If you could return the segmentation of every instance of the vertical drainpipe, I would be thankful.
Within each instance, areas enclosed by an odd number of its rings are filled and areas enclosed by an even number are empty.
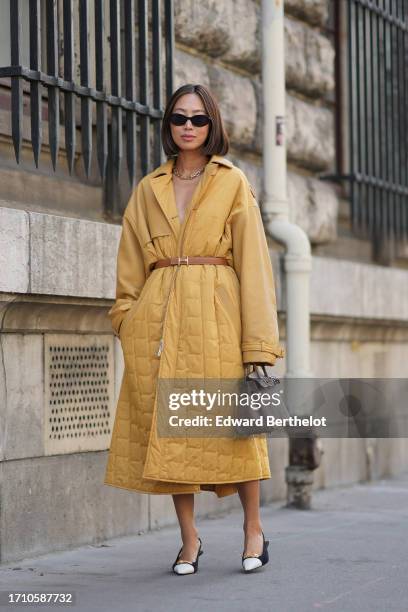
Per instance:
[[[285,247],[285,253],[283,258],[286,317],[286,371],[285,378],[306,378],[312,376],[310,368],[310,330],[309,283],[311,268],[311,247],[306,233],[297,225],[289,221],[289,209],[287,195],[286,143],[284,130],[285,114],[285,68],[284,45],[284,0],[262,0],[262,64],[264,128],[263,133],[263,191],[262,214],[266,233]],[[317,466],[316,457],[321,457],[314,439],[293,438],[289,440],[289,464],[286,468],[287,496],[287,504],[300,508],[310,508],[313,479],[313,471]],[[287,404],[290,410],[290,395],[286,395]]]

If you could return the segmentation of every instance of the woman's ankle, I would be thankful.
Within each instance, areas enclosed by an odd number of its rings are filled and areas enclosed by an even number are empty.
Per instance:
[[[259,534],[261,535],[263,530],[262,527],[260,520],[254,520],[252,521],[244,521],[243,525],[243,529],[244,533],[251,534],[255,534],[253,533]]]
[[[181,536],[183,543],[192,543],[198,541],[198,531],[195,527],[191,527],[193,528],[186,530],[182,530],[181,535]]]

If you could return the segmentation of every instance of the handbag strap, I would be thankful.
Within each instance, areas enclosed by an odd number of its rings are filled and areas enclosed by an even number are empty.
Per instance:
[[[260,364],[248,363],[250,364],[245,364],[245,376],[248,376],[247,375],[255,370],[257,374],[258,377],[267,376],[268,376],[268,374],[266,368],[266,364],[262,363]],[[263,372],[260,373],[260,369],[262,366]],[[252,369],[250,369],[251,367],[252,365]]]

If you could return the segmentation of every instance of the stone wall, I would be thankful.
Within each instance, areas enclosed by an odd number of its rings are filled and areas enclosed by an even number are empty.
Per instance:
[[[288,174],[288,193],[291,220],[303,227],[313,245],[336,240],[336,222],[338,210],[338,197],[333,187],[317,178],[318,173],[333,169],[335,149],[333,108],[330,99],[334,90],[334,50],[325,30],[328,14],[328,0],[292,0],[285,3],[286,114]],[[230,2],[180,0],[175,6],[176,46],[175,69],[175,88],[186,82],[202,83],[211,89],[217,97],[231,142],[230,158],[245,171],[262,201],[262,136],[263,122],[261,56],[261,6],[257,0],[237,0]]]

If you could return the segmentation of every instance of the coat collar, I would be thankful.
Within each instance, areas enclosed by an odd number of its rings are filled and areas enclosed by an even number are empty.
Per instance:
[[[150,184],[158,203],[175,235],[178,233],[178,221],[172,181],[172,169],[176,160],[174,157],[169,159],[148,175]],[[233,166],[232,162],[219,155],[213,154],[205,168],[199,189],[195,191],[193,206],[202,196],[208,187],[212,177],[217,171],[219,166],[224,166],[231,169]]]

